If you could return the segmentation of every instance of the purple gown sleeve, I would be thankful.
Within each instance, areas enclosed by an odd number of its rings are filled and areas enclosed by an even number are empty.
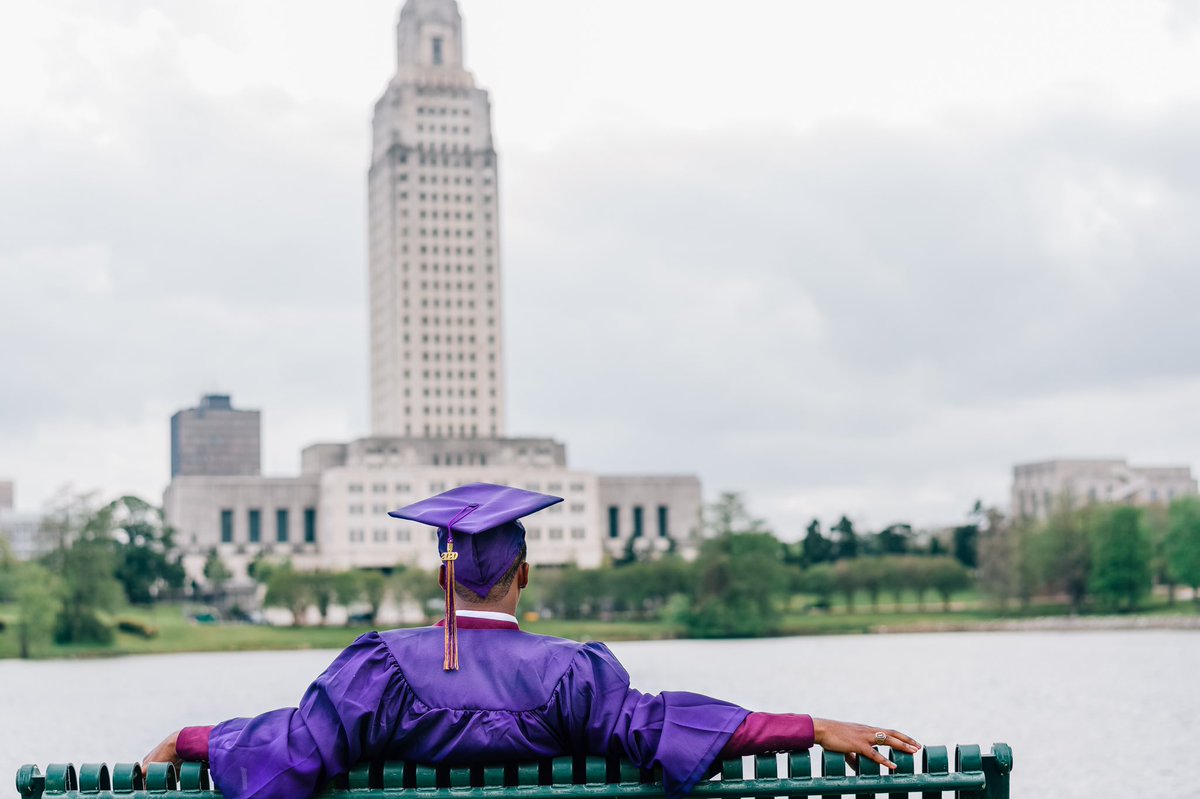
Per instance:
[[[628,674],[604,644],[590,643],[582,647],[559,687],[566,733],[576,747],[592,754],[624,756],[642,769],[662,768],[665,794],[672,799],[685,795],[704,776],[733,733],[749,714],[747,710],[727,702],[688,692],[665,692],[655,695],[642,693],[631,688]]]
[[[298,707],[275,710],[253,718],[232,719],[215,726],[208,741],[211,777],[226,799],[306,799],[314,795],[327,781],[347,771],[355,762],[380,754],[392,738],[407,688],[397,663],[377,632],[362,636],[336,658],[324,673],[309,687]]]

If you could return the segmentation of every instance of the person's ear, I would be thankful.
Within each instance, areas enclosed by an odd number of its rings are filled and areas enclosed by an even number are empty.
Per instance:
[[[446,569],[445,565],[439,566],[438,579],[438,583],[440,588],[444,591],[446,588]]]
[[[525,590],[529,581],[530,567],[529,562],[524,562],[518,567],[517,580],[518,589]]]

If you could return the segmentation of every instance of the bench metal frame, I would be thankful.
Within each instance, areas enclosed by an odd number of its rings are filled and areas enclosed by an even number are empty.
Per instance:
[[[893,750],[888,756],[898,767],[895,772],[881,774],[879,765],[860,757],[860,774],[849,773],[844,755],[814,750],[721,761],[715,778],[699,783],[689,795],[698,799],[753,799],[760,797],[855,796],[885,795],[890,799],[919,795],[924,799],[933,799],[951,791],[960,799],[1008,799],[1013,758],[1010,746],[997,742],[986,755],[975,745],[956,746],[952,770],[946,746],[924,747],[918,772],[914,756]],[[639,770],[625,760],[590,756],[556,758],[534,762],[493,766],[439,767],[397,761],[361,764],[320,793],[322,799],[614,799],[665,799],[660,775]],[[153,764],[145,775],[135,763],[74,765],[61,763],[48,766],[44,775],[34,764],[21,767],[15,781],[20,799],[224,799],[211,785],[206,767],[199,763],[185,763],[179,771],[169,764]]]

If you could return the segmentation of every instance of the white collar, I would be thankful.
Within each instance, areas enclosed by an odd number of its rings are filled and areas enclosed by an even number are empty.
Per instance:
[[[456,615],[461,617],[487,619],[492,620],[509,622],[514,624],[518,624],[518,620],[513,615],[501,612],[468,610],[457,610]]]

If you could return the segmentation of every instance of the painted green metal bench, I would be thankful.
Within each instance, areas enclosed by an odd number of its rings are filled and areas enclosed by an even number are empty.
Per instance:
[[[690,796],[706,799],[748,799],[757,797],[848,796],[941,797],[945,791],[966,799],[1008,799],[1012,754],[1010,746],[997,743],[986,755],[975,745],[960,745],[954,749],[953,768],[946,747],[934,746],[923,749],[919,770],[912,754],[891,752],[897,771],[880,775],[880,766],[861,758],[862,774],[849,773],[843,756],[818,750],[723,761],[715,778],[699,783]],[[663,796],[660,778],[615,758],[565,757],[531,763],[453,768],[394,762],[363,764],[322,792],[325,799],[599,799],[603,798],[656,799]],[[23,766],[16,775],[20,799],[177,799],[221,799],[221,793],[211,787],[205,766],[186,762],[178,772],[168,764],[153,764],[144,775],[139,765],[125,763],[110,768],[103,764],[51,764],[43,775],[36,766]]]

